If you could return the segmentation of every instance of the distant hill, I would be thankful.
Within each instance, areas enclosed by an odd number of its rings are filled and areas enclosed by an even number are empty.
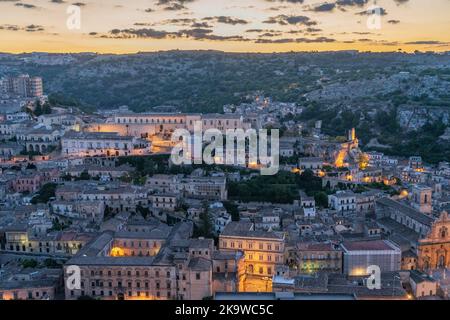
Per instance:
[[[99,55],[91,53],[73,54],[68,55],[39,53],[15,55],[0,54],[0,74],[19,73],[23,72],[44,77],[45,92],[50,93],[59,93],[69,99],[75,99],[86,105],[103,109],[127,105],[135,111],[148,111],[157,106],[164,105],[174,105],[181,111],[202,112],[221,112],[224,104],[244,102],[246,94],[259,90],[279,101],[304,103],[303,95],[310,92],[316,92],[323,87],[323,79],[330,82],[358,80],[378,74],[393,74],[418,65],[437,65],[449,62],[450,56],[434,55],[408,55],[396,53],[364,53],[358,54],[351,52],[305,53],[255,54],[226,53],[215,51],[169,51],[167,52],[143,53],[128,55]]]

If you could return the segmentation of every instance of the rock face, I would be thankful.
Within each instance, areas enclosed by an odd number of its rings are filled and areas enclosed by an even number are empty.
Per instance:
[[[403,106],[398,109],[398,115],[399,123],[401,127],[407,130],[415,130],[420,128],[425,125],[429,121],[433,122],[441,119],[446,124],[450,124],[450,112],[449,108],[440,107],[416,106]]]

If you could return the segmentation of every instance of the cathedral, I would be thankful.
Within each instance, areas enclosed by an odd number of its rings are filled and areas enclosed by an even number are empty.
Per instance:
[[[425,238],[419,241],[418,254],[418,268],[423,271],[445,268],[450,268],[450,218],[447,212],[443,211],[438,219],[432,225],[429,235]]]

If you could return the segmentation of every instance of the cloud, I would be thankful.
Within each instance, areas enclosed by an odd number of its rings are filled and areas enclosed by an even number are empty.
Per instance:
[[[418,41],[407,42],[404,44],[409,45],[445,45],[449,44],[449,42],[445,42],[434,40],[420,40]]]
[[[163,10],[168,11],[176,11],[188,9],[187,8],[185,5],[185,4],[190,3],[196,1],[194,0],[157,0],[159,1],[155,4],[158,6],[164,7],[163,8]]]
[[[219,35],[215,35],[211,29],[199,28],[184,29],[177,31],[173,32],[157,30],[150,28],[146,28],[138,29],[131,28],[127,29],[115,29],[111,30],[108,34],[99,36],[103,38],[128,39],[133,38],[162,39],[169,39],[190,38],[196,40],[226,41],[252,41],[239,35],[223,36]]]
[[[33,24],[22,27],[21,27],[17,25],[3,24],[5,25],[0,25],[0,30],[15,31],[37,32],[41,32],[46,30],[45,29],[43,26]]]
[[[310,9],[309,10],[309,11],[318,12],[329,12],[334,10],[336,6],[336,4],[334,3],[322,3],[324,4],[319,4],[315,6]]]
[[[310,17],[304,16],[286,15],[282,14],[284,15],[273,16],[275,17],[270,17],[262,23],[270,24],[291,25],[301,25],[310,26],[317,25],[317,22],[314,21],[309,18]]]
[[[28,9],[37,9],[38,7],[32,4],[22,3],[15,3],[15,6],[20,7],[22,7]]]
[[[212,17],[206,17],[201,20],[209,21],[213,21],[219,23],[225,24],[236,25],[240,24],[242,25],[249,24],[249,21],[243,19],[228,17],[230,16],[216,16]]]
[[[336,40],[331,38],[323,37],[319,37],[317,38],[292,38],[272,39],[259,39],[254,42],[259,43],[266,43],[264,44],[271,43],[280,43],[278,44],[285,43],[326,43],[335,42]]]

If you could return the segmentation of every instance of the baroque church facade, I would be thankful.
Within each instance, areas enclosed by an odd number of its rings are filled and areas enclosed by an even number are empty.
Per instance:
[[[446,268],[450,268],[450,216],[445,210],[436,221],[432,225],[430,233],[426,238],[419,240],[418,253],[418,268],[425,271],[430,270]]]

